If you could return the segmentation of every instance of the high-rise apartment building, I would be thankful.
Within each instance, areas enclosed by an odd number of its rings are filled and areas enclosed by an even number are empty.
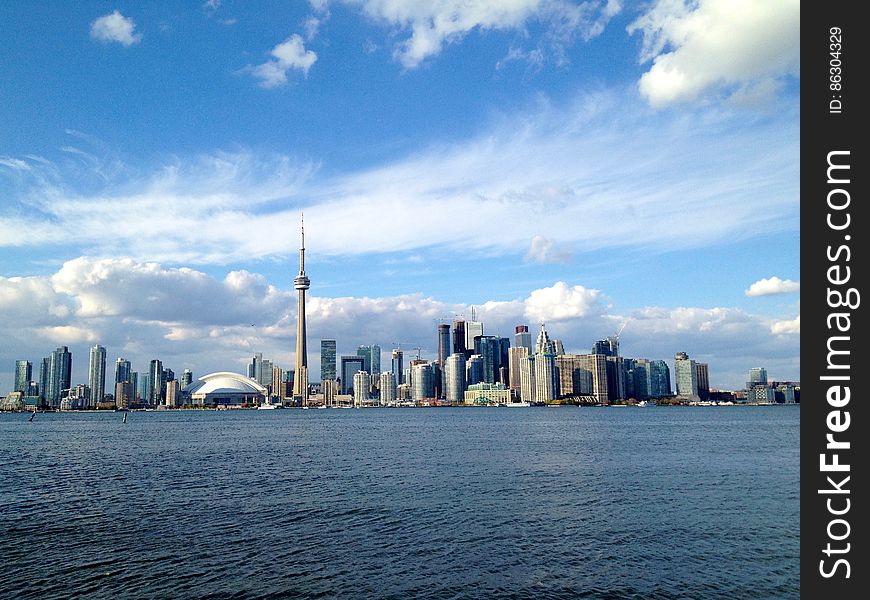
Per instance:
[[[71,387],[71,379],[72,357],[67,346],[61,346],[56,349],[49,358],[49,362],[48,389],[46,399],[49,406],[54,407],[60,406],[64,390],[69,390]]]
[[[683,398],[693,401],[699,400],[698,390],[697,373],[694,360],[691,360],[685,352],[677,352],[675,355],[675,367],[676,387],[677,395]]]
[[[445,359],[444,374],[445,396],[446,400],[452,404],[461,404],[464,400],[464,394],[466,387],[466,362],[464,353],[453,353]]]
[[[331,380],[335,380],[337,376],[336,371],[336,356],[337,344],[335,339],[322,339],[321,344],[320,358],[321,366],[321,381]]]
[[[710,393],[709,376],[709,371],[708,364],[704,363],[695,363],[697,385],[698,395],[701,401],[705,401],[709,400]]]
[[[371,377],[369,373],[365,371],[358,371],[353,376],[353,387],[354,405],[360,407],[368,401],[371,384]]]
[[[22,392],[26,396],[32,376],[32,362],[25,360],[17,360],[15,364],[15,370],[14,391]]]
[[[609,402],[607,371],[607,357],[602,354],[586,354],[580,355],[564,354],[556,357],[556,363],[559,387],[558,397],[565,398],[588,396],[594,397],[596,403],[605,404]]]
[[[466,356],[476,347],[474,341],[476,337],[484,335],[484,328],[482,322],[474,321],[465,321],[465,338]]]
[[[412,396],[414,400],[424,400],[434,398],[434,386],[432,376],[432,369],[430,364],[424,362],[412,365]]]
[[[758,367],[750,369],[749,375],[749,384],[768,384],[768,376],[767,371],[765,367]]]
[[[117,383],[132,381],[131,375],[132,373],[131,362],[121,357],[116,359],[115,368],[115,373],[114,382]]]
[[[662,360],[653,360],[649,362],[650,376],[650,386],[649,393],[651,398],[659,398],[671,396],[672,392],[670,370],[668,364]]]
[[[379,380],[380,402],[381,405],[386,405],[395,402],[396,398],[396,388],[397,386],[393,372],[381,372]]]
[[[90,406],[95,409],[99,403],[103,402],[105,395],[106,349],[102,346],[97,344],[90,349],[89,356],[89,373],[88,384],[90,391]]]
[[[193,380],[193,375],[191,369],[184,369],[182,376],[180,385],[182,389],[192,384]]]
[[[164,403],[165,395],[166,377],[166,373],[163,368],[162,363],[159,359],[150,360],[148,379],[147,395],[144,401],[150,405],[156,406]]]

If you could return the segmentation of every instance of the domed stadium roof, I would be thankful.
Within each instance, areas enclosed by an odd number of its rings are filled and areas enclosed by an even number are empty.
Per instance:
[[[257,382],[240,374],[229,372],[215,372],[202,377],[185,388],[184,391],[191,394],[265,394],[266,388],[262,386]]]

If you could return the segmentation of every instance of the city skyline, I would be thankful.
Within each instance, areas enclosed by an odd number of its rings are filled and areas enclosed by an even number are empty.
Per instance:
[[[318,339],[338,339],[341,355],[366,344],[419,346],[436,356],[435,323],[476,308],[488,332],[509,337],[515,324],[546,322],[572,353],[621,329],[622,355],[670,360],[680,350],[710,367],[711,385],[737,389],[752,365],[766,365],[772,379],[800,380],[798,3],[772,2],[726,11],[727,3],[626,5],[529,2],[499,12],[498,4],[406,3],[407,13],[388,14],[378,3],[316,2],[268,8],[269,16],[237,3],[135,5],[2,6],[0,72],[15,91],[0,108],[0,335],[0,388],[13,388],[15,359],[38,360],[62,345],[81,358],[96,343],[142,367],[156,357],[176,369],[204,373],[230,369],[242,373],[253,352],[261,352],[287,368],[295,363],[293,263],[297,217],[303,209],[312,232],[305,265],[316,281],[306,297],[310,367],[319,366]],[[73,361],[73,380],[86,381],[87,359]],[[700,22],[713,22],[719,35],[695,36]],[[684,75],[683,83],[663,85],[668,67]],[[756,31],[764,31],[766,60],[759,64]],[[711,46],[713,39],[729,39],[727,50]]]

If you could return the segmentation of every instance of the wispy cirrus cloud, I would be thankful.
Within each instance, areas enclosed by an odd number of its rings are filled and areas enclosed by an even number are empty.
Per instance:
[[[568,108],[541,108],[531,114],[507,115],[477,135],[463,140],[431,144],[413,153],[356,171],[323,176],[316,161],[242,150],[171,159],[149,169],[118,165],[114,158],[94,162],[93,155],[76,153],[75,172],[60,164],[47,165],[24,157],[5,157],[7,175],[17,182],[10,194],[21,209],[0,216],[0,232],[29,231],[25,239],[0,236],[0,244],[63,245],[71,255],[131,256],[144,260],[224,264],[243,259],[287,255],[296,245],[285,233],[303,208],[312,231],[329,231],[331,235],[312,238],[313,250],[323,255],[413,251],[436,245],[443,250],[518,255],[528,248],[530,261],[562,263],[578,253],[598,249],[628,247],[654,251],[693,248],[778,230],[798,229],[798,135],[796,122],[786,115],[747,122],[744,115],[705,115],[705,128],[698,128],[694,117],[683,114],[650,120],[643,107],[623,102],[619,118],[612,119],[612,109],[621,103],[613,94],[583,96]],[[152,234],[153,214],[161,214],[160,236]],[[94,174],[88,186],[80,183],[89,169]],[[765,197],[766,211],[757,210],[758,197]],[[499,234],[481,236],[481,224]]]

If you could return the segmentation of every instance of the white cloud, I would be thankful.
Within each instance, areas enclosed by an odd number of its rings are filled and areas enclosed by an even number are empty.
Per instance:
[[[786,76],[799,76],[800,60],[799,36],[800,28],[800,0],[702,0],[695,2],[680,0],[658,0],[651,8],[628,27],[628,33],[640,32],[643,36],[642,63],[652,61],[652,66],[641,78],[639,85],[641,93],[655,107],[698,100],[709,94],[724,94],[739,102],[757,102],[760,97],[770,96]]]
[[[556,263],[566,263],[571,261],[571,253],[557,246],[556,242],[541,235],[535,235],[531,240],[529,249],[526,255],[526,260],[543,264]]]
[[[319,176],[319,163],[246,151],[224,152],[172,161],[143,172],[81,151],[59,165],[31,162],[31,170],[14,172],[23,179],[14,198],[25,210],[0,214],[0,246],[19,245],[57,247],[62,239],[67,255],[131,256],[139,260],[205,264],[282,256],[293,251],[294,243],[285,228],[296,225],[301,208],[312,231],[330,231],[330,235],[312,237],[312,250],[320,255],[413,251],[439,244],[443,250],[517,255],[527,247],[529,260],[568,260],[567,247],[574,253],[618,247],[658,251],[690,248],[798,227],[799,161],[797,125],[785,106],[782,117],[749,124],[723,115],[708,117],[704,128],[683,115],[664,115],[651,124],[642,106],[621,104],[614,93],[581,97],[568,111],[545,108],[532,115],[512,115],[469,140],[433,145],[391,162],[340,175]],[[151,224],[153,214],[162,214],[160,235],[154,237]],[[88,195],[69,188],[87,181]],[[481,223],[499,235],[480,236]],[[756,198],[765,197],[766,211],[757,210]],[[530,245],[529,236],[537,232],[541,237]]]
[[[135,33],[135,23],[131,18],[123,16],[117,9],[111,13],[98,18],[91,23],[90,35],[93,39],[104,42],[117,42],[124,46],[128,47],[141,41],[143,35]]]
[[[275,46],[270,53],[274,58],[262,64],[245,68],[254,76],[259,79],[261,87],[272,88],[286,85],[288,81],[287,77],[289,70],[296,69],[302,71],[305,76],[317,59],[316,53],[305,49],[302,37],[297,34],[293,34],[283,42]]]
[[[4,166],[10,169],[18,171],[23,171],[30,170],[30,167],[26,161],[6,156],[0,156],[0,166]]]
[[[144,369],[150,359],[159,358],[176,372],[189,367],[198,375],[217,370],[243,371],[253,352],[260,351],[286,368],[293,364],[296,292],[274,288],[262,275],[236,270],[219,279],[190,268],[173,268],[126,259],[91,259],[82,257],[68,262],[50,276],[0,279],[0,340],[0,390],[7,391],[12,382],[11,367],[18,358],[38,361],[60,343],[72,348],[74,380],[86,379],[86,348],[97,341],[107,347],[110,358],[121,355],[133,361],[134,369]],[[720,387],[740,387],[750,366],[765,364],[784,378],[799,379],[799,345],[791,334],[799,333],[799,321],[776,321],[731,308],[649,307],[623,315],[611,313],[599,290],[558,281],[551,286],[532,290],[523,297],[507,300],[496,299],[477,305],[477,318],[484,322],[485,333],[511,337],[516,324],[526,323],[534,330],[544,321],[552,337],[562,339],[568,352],[588,352],[593,341],[616,332],[622,322],[630,321],[620,337],[623,355],[671,360],[675,351],[686,351],[697,360],[710,363],[711,382]],[[464,313],[466,308],[417,293],[376,298],[310,296],[308,301],[309,359],[316,380],[319,339],[337,338],[340,353],[352,353],[359,344],[379,343],[386,352],[397,342],[407,350],[420,345],[424,359],[436,353],[435,323],[443,316]]]
[[[447,44],[458,42],[472,30],[511,30],[524,31],[528,22],[535,20],[545,24],[548,39],[558,55],[556,60],[564,61],[564,46],[570,44],[577,35],[587,40],[600,34],[608,20],[620,11],[621,3],[616,0],[585,2],[577,4],[562,0],[389,0],[342,0],[347,4],[359,7],[369,18],[387,23],[401,32],[411,34],[395,46],[394,57],[407,69],[416,68],[428,58],[438,55]]]
[[[783,280],[775,276],[770,278],[764,278],[755,282],[745,291],[745,295],[750,297],[776,294],[793,293],[800,291],[800,282],[787,279]]]
[[[771,326],[771,332],[776,335],[800,334],[800,314],[794,320],[783,320],[774,322]]]

